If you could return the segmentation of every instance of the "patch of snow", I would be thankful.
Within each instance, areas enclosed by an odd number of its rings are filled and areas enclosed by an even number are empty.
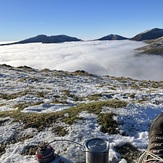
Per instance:
[[[32,113],[39,113],[37,112],[42,113],[55,112],[70,108],[71,107],[74,105],[62,104],[50,104],[44,103],[44,104],[33,106],[26,107],[22,112],[29,113],[27,112]]]

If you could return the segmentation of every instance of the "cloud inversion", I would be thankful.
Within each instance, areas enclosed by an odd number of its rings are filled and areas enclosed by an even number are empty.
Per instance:
[[[134,41],[125,40],[121,41],[93,41],[77,42],[73,42],[54,44],[43,44],[39,43],[27,44],[16,45],[4,46],[0,47],[0,64],[8,64],[12,66],[24,66],[24,65],[39,69],[43,69],[45,68],[70,71],[83,70],[92,73],[100,75],[121,76],[130,77],[138,79],[157,80],[163,80],[163,72],[162,74],[163,66],[163,57],[159,56],[143,55],[145,56],[135,56],[135,49],[144,45],[144,43]]]

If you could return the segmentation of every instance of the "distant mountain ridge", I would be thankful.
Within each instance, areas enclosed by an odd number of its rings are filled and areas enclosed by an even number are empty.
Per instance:
[[[98,39],[96,40],[127,40],[125,39],[136,41],[143,41],[157,39],[163,36],[163,29],[157,28],[153,28],[153,29],[146,31],[140,33],[131,38],[126,38],[126,37],[115,34],[111,34]]]
[[[3,45],[11,45],[18,44],[33,43],[40,43],[38,42],[43,43],[56,43],[67,42],[76,41],[80,41],[82,40],[75,37],[71,37],[66,35],[61,35],[49,36],[43,35],[39,35],[34,37],[33,37],[17,42],[10,43],[4,44],[0,44]]]
[[[71,37],[66,35],[61,35],[49,36],[43,35],[39,35],[35,37],[33,37],[19,42],[24,43],[35,42],[50,43],[57,43],[61,42],[76,41],[81,41],[81,40],[75,37]]]
[[[0,46],[7,45],[21,44],[30,43],[60,43],[65,42],[78,41],[82,41],[82,40],[75,37],[71,37],[66,35],[55,35],[51,36],[41,35],[37,35],[39,36],[32,37],[21,41],[15,42],[10,43],[0,44]],[[107,40],[126,40],[141,41],[145,41],[155,39],[159,39],[157,38],[163,37],[163,29],[157,28],[153,28],[153,29],[140,33],[131,38],[127,38],[116,34],[112,34],[102,37],[98,39],[93,40],[91,41],[102,40],[100,41]]]

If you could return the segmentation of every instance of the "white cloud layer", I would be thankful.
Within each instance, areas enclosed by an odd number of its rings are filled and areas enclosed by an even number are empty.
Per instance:
[[[144,43],[140,42],[130,41],[127,40],[123,41],[92,41],[78,42],[74,42],[55,44],[43,44],[39,43],[27,44],[16,45],[4,46],[0,46],[0,64],[8,64],[12,66],[22,66],[26,65],[35,68],[42,69],[46,68],[53,69],[71,71],[80,70],[84,70],[88,72],[100,75],[121,76],[130,77],[138,79],[157,80],[163,80],[163,72],[162,74],[163,66],[163,57],[159,56],[153,56],[149,55],[141,56],[135,56],[135,49],[144,45]]]

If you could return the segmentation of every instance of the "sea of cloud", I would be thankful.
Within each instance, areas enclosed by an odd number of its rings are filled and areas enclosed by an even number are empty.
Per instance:
[[[145,55],[137,56],[135,49],[141,47],[146,44],[142,42],[131,41],[127,40],[119,41],[115,41],[89,41],[73,42],[69,42],[53,44],[48,44],[36,43],[2,46],[0,46],[0,64],[7,64],[13,66],[24,66],[24,65],[39,69],[44,69],[44,68],[70,71],[83,70],[92,73],[100,75],[120,76],[131,77],[136,79],[157,80],[163,80],[163,72],[162,74],[163,66],[163,57],[159,56]]]

